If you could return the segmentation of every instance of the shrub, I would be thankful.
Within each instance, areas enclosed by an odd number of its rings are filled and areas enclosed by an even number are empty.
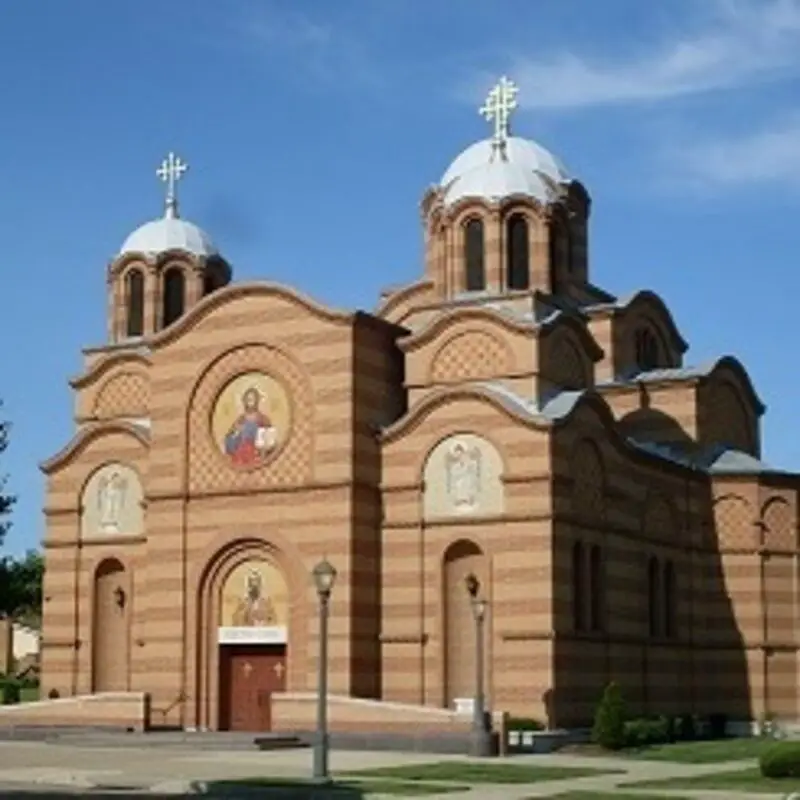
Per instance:
[[[761,774],[767,778],[800,778],[800,741],[781,741],[770,746],[760,755],[759,764]]]
[[[507,725],[507,730],[526,731],[544,731],[546,728],[545,724],[540,721],[533,718],[509,718]]]
[[[625,722],[625,746],[635,748],[667,743],[673,739],[671,732],[672,720],[665,717],[656,717],[652,718],[639,718]]]
[[[48,698],[51,699],[58,699],[60,698],[60,694],[57,689],[53,688],[48,692]]]
[[[21,686],[19,681],[9,677],[0,680],[0,704],[5,705],[13,705],[19,703],[21,698]]]
[[[726,731],[728,719],[726,714],[722,713],[710,714],[708,718],[708,731],[710,739],[721,739],[726,737]]]
[[[682,714],[676,721],[675,734],[675,738],[680,741],[693,741],[699,738],[699,728],[698,721],[693,714]]]
[[[625,734],[626,710],[625,703],[620,687],[612,681],[606,688],[596,710],[592,732],[592,741],[609,750],[620,750],[626,745]]]

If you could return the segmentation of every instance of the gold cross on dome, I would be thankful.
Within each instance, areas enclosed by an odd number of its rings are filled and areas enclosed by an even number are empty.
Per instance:
[[[163,160],[161,166],[157,169],[156,174],[167,186],[166,205],[166,217],[177,217],[177,202],[176,187],[178,182],[188,169],[188,165],[172,152],[169,152],[167,157]]]
[[[483,106],[479,109],[479,113],[488,121],[494,123],[493,143],[496,148],[504,146],[510,134],[510,121],[511,115],[518,105],[516,99],[519,89],[507,76],[502,76],[498,82],[490,91]]]

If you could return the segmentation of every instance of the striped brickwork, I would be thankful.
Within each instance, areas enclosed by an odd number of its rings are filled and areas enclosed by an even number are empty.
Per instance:
[[[498,287],[504,283],[504,215],[512,210],[464,206],[429,233],[428,280],[386,297],[378,318],[328,310],[288,290],[268,285],[235,285],[200,300],[201,282],[191,283],[190,312],[168,329],[147,337],[147,347],[88,351],[84,374],[73,381],[78,434],[72,444],[48,462],[43,687],[66,696],[104,690],[150,692],[154,723],[216,728],[220,705],[218,642],[222,584],[231,571],[256,558],[271,561],[285,577],[289,596],[286,686],[289,693],[313,693],[316,678],[317,602],[309,571],[323,555],[340,571],[331,605],[330,687],[338,695],[441,707],[472,696],[478,654],[465,577],[475,573],[489,602],[483,655],[492,708],[561,725],[585,724],[606,681],[619,680],[635,713],[718,712],[796,717],[797,488],[792,478],[711,479],[634,450],[623,437],[699,444],[728,441],[758,453],[758,401],[738,370],[724,364],[706,378],[627,387],[606,387],[579,400],[566,421],[532,421],[464,384],[496,380],[525,399],[554,390],[590,387],[630,365],[633,334],[644,323],[658,331],[669,363],[680,363],[681,349],[667,312],[650,296],[634,300],[624,313],[592,317],[586,330],[568,315],[539,330],[477,307],[444,311],[443,299],[460,290],[461,226],[473,212],[487,215],[487,276]],[[263,465],[252,472],[233,468],[210,433],[214,405],[229,381],[246,372],[265,372],[282,386],[290,400],[289,433]],[[491,513],[432,514],[429,455],[450,436],[477,436],[502,465]],[[81,538],[86,483],[96,470],[115,462],[131,466],[144,486],[144,530]],[[545,281],[546,221],[531,217],[532,281]],[[150,331],[160,327],[157,280],[146,294]],[[112,290],[112,332],[124,323]],[[517,293],[508,301],[531,307],[531,293]],[[393,326],[414,319],[413,332]]]
[[[384,443],[384,494],[382,632],[384,698],[399,702],[444,705],[461,691],[470,697],[475,665],[474,638],[463,576],[473,570],[483,582],[492,609],[487,622],[486,657],[488,691],[495,708],[526,709],[530,715],[541,711],[543,693],[551,683],[548,639],[551,606],[548,469],[550,436],[546,432],[522,426],[495,405],[473,396],[455,394],[416,411],[388,432]],[[490,518],[425,520],[422,513],[423,487],[421,480],[427,455],[442,439],[467,430],[479,432],[500,452],[504,466],[505,511]]]
[[[216,726],[218,701],[216,629],[219,617],[219,587],[226,574],[247,559],[264,557],[278,564],[287,579],[291,598],[286,685],[291,690],[309,690],[315,676],[316,601],[309,570],[324,555],[340,570],[331,615],[331,687],[340,693],[373,696],[380,690],[375,573],[380,549],[379,445],[373,433],[405,410],[395,399],[393,417],[382,419],[403,370],[393,349],[394,329],[380,321],[323,310],[291,293],[262,287],[238,288],[207,298],[195,312],[151,340],[148,356],[123,357],[112,351],[76,383],[85,417],[100,419],[85,430],[75,445],[48,463],[48,516],[44,662],[45,686],[67,694],[91,690],[97,677],[91,666],[100,638],[93,634],[93,619],[105,619],[94,598],[102,590],[97,570],[110,557],[125,566],[121,583],[128,591],[125,624],[129,630],[129,652],[118,667],[109,652],[103,681],[124,679],[129,689],[152,692],[154,723]],[[259,470],[247,473],[231,469],[209,436],[209,418],[218,393],[237,373],[256,370],[270,374],[285,385],[292,403],[291,434],[274,459]],[[122,536],[77,544],[82,486],[96,468],[113,460],[133,465],[146,485],[146,530],[141,537]],[[133,426],[108,421],[112,410],[125,419],[141,411],[142,395],[115,389],[134,371],[147,376],[149,437]]]
[[[750,718],[768,712],[792,719],[797,718],[795,613],[797,560],[796,491],[790,479],[774,487],[761,487],[752,479],[713,482],[614,445],[602,413],[593,423],[582,410],[558,435],[554,452],[556,603],[554,610],[556,705],[562,725],[588,721],[600,687],[611,678],[622,684],[635,713],[681,713],[689,708]],[[576,541],[601,548],[603,567],[598,589],[589,585],[589,567],[584,568],[584,602],[600,605],[601,627],[592,631],[585,613],[583,630],[575,630],[573,547]],[[673,631],[650,629],[648,567],[653,559],[662,571],[668,563],[674,570]],[[760,542],[769,534],[773,548]],[[659,607],[662,622],[669,609]],[[603,502],[596,500],[601,485]]]

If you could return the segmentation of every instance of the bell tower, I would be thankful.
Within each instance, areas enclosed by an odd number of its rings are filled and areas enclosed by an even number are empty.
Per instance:
[[[156,171],[157,177],[166,185],[164,216],[140,226],[126,240],[117,256],[109,264],[107,276],[109,291],[109,339],[113,344],[147,337],[171,325],[205,296],[228,284],[232,276],[230,265],[220,254],[207,234],[195,225],[181,218],[178,209],[177,186],[189,166],[171,151]]]

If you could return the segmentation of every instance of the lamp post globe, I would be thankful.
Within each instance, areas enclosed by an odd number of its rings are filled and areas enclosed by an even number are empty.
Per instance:
[[[312,570],[312,574],[317,592],[320,597],[325,597],[330,595],[336,580],[337,572],[335,568],[327,559],[323,558]]]

